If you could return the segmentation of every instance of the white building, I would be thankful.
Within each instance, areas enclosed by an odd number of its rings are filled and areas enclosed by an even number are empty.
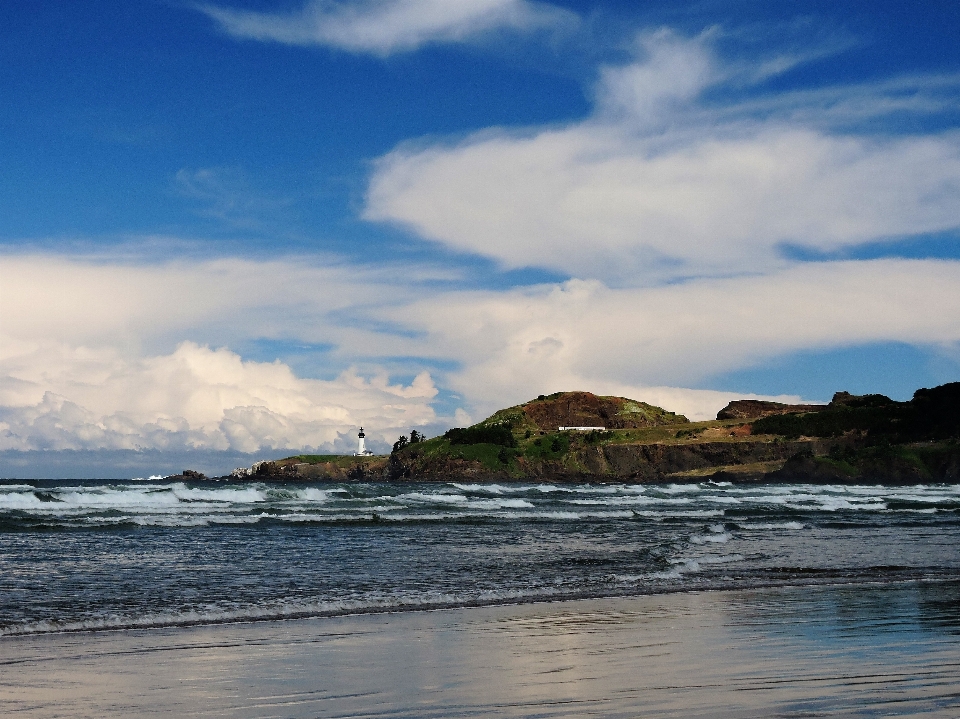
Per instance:
[[[361,426],[358,436],[358,449],[354,456],[369,456],[373,455],[373,452],[365,448],[365,434],[363,429]]]

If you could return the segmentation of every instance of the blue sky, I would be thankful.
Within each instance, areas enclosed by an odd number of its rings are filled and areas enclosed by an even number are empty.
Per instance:
[[[198,451],[210,467],[238,456],[272,456],[288,449],[346,450],[361,422],[378,450],[414,426],[434,433],[547,391],[582,389],[633,396],[697,417],[707,417],[737,395],[826,401],[838,389],[908,398],[915,388],[959,379],[960,359],[960,5],[948,2],[569,2],[396,0],[251,2],[10,3],[0,11],[0,472],[47,466],[69,473],[71,453],[83,453],[83,472],[131,472],[131,454],[182,456]]]

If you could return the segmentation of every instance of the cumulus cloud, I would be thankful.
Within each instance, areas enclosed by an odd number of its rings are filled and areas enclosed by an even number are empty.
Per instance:
[[[404,368],[417,377],[408,385],[392,383],[377,359],[396,352],[389,323],[381,323],[375,332],[364,327],[365,308],[413,297],[418,271],[403,272],[404,286],[395,283],[396,270],[310,264],[298,258],[261,262],[237,259],[143,263],[34,255],[4,257],[0,299],[0,449],[75,449],[196,448],[251,452],[269,448],[351,448],[338,438],[365,423],[381,441],[438,420],[430,404],[437,391],[431,376],[415,366]],[[245,361],[232,351],[182,339],[193,335],[226,345],[259,338],[329,343],[332,381],[302,379],[283,363]],[[364,371],[350,369],[358,357]]]
[[[0,450],[131,449],[209,449],[249,453],[269,449],[319,450],[328,449],[350,450],[352,433],[360,423],[376,428],[372,436],[383,444],[397,432],[433,422],[437,418],[429,402],[438,394],[430,375],[423,371],[409,385],[391,384],[385,373],[367,379],[351,369],[330,381],[298,378],[286,364],[244,361],[234,352],[183,342],[172,354],[129,360],[110,350],[93,351],[54,345],[41,346],[31,353],[5,357],[1,367],[6,381],[0,383]]]
[[[637,62],[600,71],[595,115],[571,126],[516,132],[486,130],[454,145],[401,146],[380,160],[369,184],[365,217],[403,225],[423,237],[456,249],[493,258],[506,267],[545,266],[576,277],[595,277],[619,283],[649,283],[674,278],[772,270],[785,265],[784,244],[827,252],[884,239],[960,228],[960,134],[952,132],[915,136],[870,136],[833,131],[814,122],[801,123],[796,105],[780,116],[768,105],[762,117],[710,106],[703,95],[724,77],[724,69],[703,38],[688,40],[663,32],[644,37]]]
[[[268,13],[235,9],[214,5],[200,5],[199,9],[218,22],[224,31],[235,37],[303,46],[319,45],[380,55],[413,50],[427,43],[458,42],[495,29],[526,30],[568,24],[577,21],[574,14],[549,5],[523,0],[359,0],[355,2],[331,2],[327,0],[312,0],[299,10],[288,13]]]

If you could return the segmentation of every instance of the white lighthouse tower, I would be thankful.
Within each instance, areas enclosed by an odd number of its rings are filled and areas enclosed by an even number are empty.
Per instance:
[[[358,436],[358,449],[354,456],[369,456],[374,453],[365,448],[365,434],[363,429],[361,426]]]

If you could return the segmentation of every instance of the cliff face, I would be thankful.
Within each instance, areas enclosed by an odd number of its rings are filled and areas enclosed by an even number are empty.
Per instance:
[[[602,448],[603,456],[612,474],[619,478],[661,481],[669,475],[707,469],[784,461],[798,452],[805,450],[823,452],[825,448],[816,442],[800,441],[779,443],[766,441],[747,441],[732,442],[700,442],[684,444],[631,444],[613,445]]]
[[[823,456],[830,450],[827,444],[817,440],[784,441],[742,441],[713,441],[629,443],[578,446],[557,457],[532,458],[521,454],[512,461],[495,463],[458,456],[435,457],[413,454],[393,458],[393,478],[440,480],[454,478],[476,480],[505,481],[512,479],[534,479],[544,481],[609,481],[641,483],[703,479],[722,471],[736,480],[761,480],[766,473],[781,468],[790,457],[799,454]]]
[[[780,469],[765,475],[766,481],[785,482],[833,483],[865,482],[907,485],[934,482],[957,483],[960,479],[960,447],[955,443],[918,443],[895,446],[873,446],[863,447],[858,450],[838,451],[834,446],[827,454],[816,455],[808,451],[801,451],[791,456]]]

